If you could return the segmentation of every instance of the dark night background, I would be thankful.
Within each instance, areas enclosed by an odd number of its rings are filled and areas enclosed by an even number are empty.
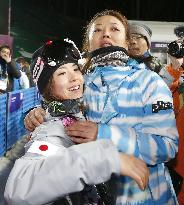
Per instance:
[[[112,9],[120,11],[130,20],[157,21],[180,22],[184,22],[184,0],[153,0],[90,0],[11,0],[11,16],[10,33],[14,40],[14,48],[15,56],[20,55],[20,50],[32,53],[45,40],[53,38],[68,37],[75,41],[79,47],[81,47],[83,31],[83,29],[89,19],[96,13],[105,9]],[[0,0],[2,2],[8,0]]]
[[[125,14],[128,19],[138,20],[153,21],[184,21],[184,1],[182,0],[144,0],[90,0],[92,1],[86,0],[46,0],[44,1],[34,1],[39,3],[39,5],[43,5],[42,2],[44,2],[45,6],[51,11],[55,10],[56,12],[76,18],[86,19],[87,20],[97,12],[106,9],[115,9],[120,11]]]

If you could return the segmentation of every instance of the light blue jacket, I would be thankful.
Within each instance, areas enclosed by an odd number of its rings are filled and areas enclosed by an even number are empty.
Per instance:
[[[175,157],[178,147],[178,134],[175,123],[175,118],[172,106],[172,97],[168,87],[160,77],[155,73],[149,70],[145,69],[143,64],[137,65],[133,62],[129,62],[125,67],[121,66],[117,67],[108,66],[104,67],[96,67],[93,73],[89,74],[86,78],[85,100],[89,110],[87,114],[88,119],[98,123],[98,139],[111,139],[121,152],[132,154],[144,160],[149,167],[150,175],[149,184],[145,191],[141,191],[133,179],[124,176],[119,178],[118,189],[117,205],[150,205],[154,204],[163,205],[172,205],[177,204],[177,202],[168,171],[164,163]]]

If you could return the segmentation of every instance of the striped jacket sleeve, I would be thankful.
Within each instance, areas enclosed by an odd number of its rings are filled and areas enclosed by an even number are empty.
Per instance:
[[[98,123],[98,139],[105,138],[111,139],[115,143],[119,150],[125,153],[132,154],[141,158],[149,165],[156,165],[154,164],[165,162],[172,158],[174,158],[176,154],[178,146],[178,134],[175,123],[175,118],[174,113],[172,107],[172,97],[169,89],[162,79],[156,74],[152,72],[143,72],[139,77],[138,84],[133,86],[132,91],[132,95],[134,95],[136,89],[139,90],[139,101],[134,102],[130,100],[130,101],[126,103],[130,110],[136,107],[139,111],[132,114],[131,116],[127,115],[126,123],[113,123],[113,120],[107,123]],[[135,119],[135,123],[131,122]],[[119,91],[119,96],[121,95]],[[118,109],[121,110],[121,107]]]

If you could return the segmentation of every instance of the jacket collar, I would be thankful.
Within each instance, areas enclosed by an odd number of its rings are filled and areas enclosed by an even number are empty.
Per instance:
[[[93,71],[93,72],[88,74],[86,82],[87,87],[88,86],[95,86],[102,92],[106,92],[106,88],[104,87],[108,87],[110,91],[113,91],[119,88],[119,87],[125,79],[129,80],[129,77],[130,75],[138,70],[142,69],[142,67],[135,61],[131,59],[124,65],[122,62],[122,66],[112,66],[110,65],[101,67],[101,66],[96,67]]]

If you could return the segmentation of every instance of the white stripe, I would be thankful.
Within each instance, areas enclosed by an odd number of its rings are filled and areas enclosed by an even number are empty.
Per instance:
[[[44,64],[40,57],[39,56],[33,70],[33,77],[35,81],[36,82],[37,82],[40,76],[43,69]]]
[[[39,70],[38,68],[38,72],[36,78],[35,77],[36,82],[37,82],[40,76],[43,69],[43,65],[45,64],[41,63],[40,68]]]

